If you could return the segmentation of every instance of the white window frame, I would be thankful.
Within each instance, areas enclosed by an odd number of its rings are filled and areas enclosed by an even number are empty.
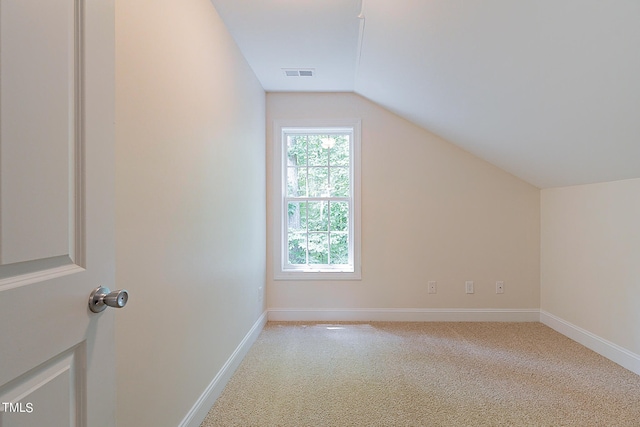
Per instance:
[[[273,213],[274,273],[274,280],[361,280],[361,199],[360,195],[361,177],[361,164],[360,160],[361,144],[361,119],[351,119],[347,120],[274,120],[272,141],[273,163],[272,177],[273,181],[272,202]],[[348,268],[326,268],[296,267],[288,264],[287,243],[287,219],[284,206],[286,198],[286,161],[285,134],[293,132],[344,131],[346,129],[352,133],[350,152],[352,222],[350,224],[349,236],[350,248],[350,264]]]

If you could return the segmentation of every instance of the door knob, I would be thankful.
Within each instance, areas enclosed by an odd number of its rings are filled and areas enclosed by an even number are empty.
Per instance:
[[[125,306],[128,300],[128,291],[122,290],[110,291],[110,289],[105,287],[98,287],[90,294],[89,301],[89,307],[92,312],[97,313],[101,312],[108,306],[116,308],[121,308]]]

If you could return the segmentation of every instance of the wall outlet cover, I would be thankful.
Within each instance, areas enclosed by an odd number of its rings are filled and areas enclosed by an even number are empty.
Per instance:
[[[437,282],[435,281],[429,281],[428,284],[428,292],[429,294],[433,294],[437,293]]]
[[[474,292],[474,282],[472,281],[466,281],[465,284],[465,290],[467,294],[473,294]]]

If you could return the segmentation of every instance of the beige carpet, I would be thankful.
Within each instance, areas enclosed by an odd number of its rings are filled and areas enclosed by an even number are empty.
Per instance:
[[[225,426],[599,426],[640,426],[640,377],[539,323],[386,323],[350,324],[268,323],[204,421],[202,427]]]

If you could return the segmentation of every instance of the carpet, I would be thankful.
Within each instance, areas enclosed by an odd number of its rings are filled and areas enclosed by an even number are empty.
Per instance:
[[[201,427],[232,426],[579,426],[640,426],[640,377],[540,323],[334,323],[279,323],[269,322],[208,414]]]

